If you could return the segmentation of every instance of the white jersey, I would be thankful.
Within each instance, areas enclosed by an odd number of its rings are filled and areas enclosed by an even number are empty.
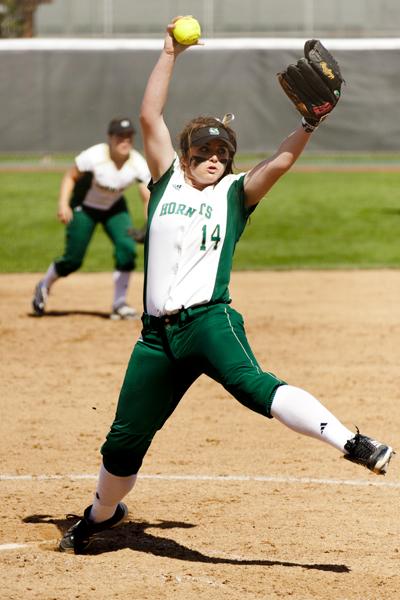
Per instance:
[[[75,159],[76,166],[80,172],[91,172],[93,175],[91,186],[86,195],[83,201],[83,205],[89,207],[102,210],[108,210],[121,196],[126,188],[137,181],[148,184],[150,180],[150,174],[145,160],[141,154],[132,148],[129,158],[119,170],[110,156],[109,146],[106,142],[92,146],[80,153]]]
[[[200,191],[185,182],[184,175],[176,158],[172,166],[156,184],[150,184],[151,194],[148,219],[148,236],[145,257],[145,274],[144,305],[146,313],[157,317],[196,305],[229,301],[228,287],[235,245],[244,229],[251,209],[245,209],[243,187],[244,173],[236,175],[227,175],[217,184]]]

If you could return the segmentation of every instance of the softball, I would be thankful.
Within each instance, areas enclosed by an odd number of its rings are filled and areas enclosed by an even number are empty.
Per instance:
[[[180,18],[175,22],[175,26],[173,30],[173,36],[177,42],[183,45],[192,45],[196,43],[199,39],[201,35],[201,28],[199,22],[194,17],[190,16],[185,16]]]

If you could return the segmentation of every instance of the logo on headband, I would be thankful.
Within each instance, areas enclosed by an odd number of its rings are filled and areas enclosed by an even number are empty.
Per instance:
[[[216,135],[216,136],[220,135],[220,133],[219,129],[214,127],[210,127],[209,130],[209,134],[212,135]]]

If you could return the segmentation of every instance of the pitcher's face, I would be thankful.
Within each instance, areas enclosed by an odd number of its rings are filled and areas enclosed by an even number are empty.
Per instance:
[[[210,185],[214,185],[223,175],[230,157],[227,145],[219,140],[211,140],[200,146],[190,146],[188,154],[184,161],[185,174],[194,187],[198,187],[202,188]]]

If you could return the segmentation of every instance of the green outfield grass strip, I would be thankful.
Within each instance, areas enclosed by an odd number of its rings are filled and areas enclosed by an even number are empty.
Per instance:
[[[282,269],[400,268],[399,234],[400,226],[400,197],[399,174],[394,172],[331,172],[327,170],[314,172],[291,172],[281,179],[256,209],[237,247],[233,268],[239,270]],[[5,273],[16,272],[43,272],[51,261],[63,252],[64,228],[56,219],[56,209],[61,173],[43,172],[4,172],[0,173],[0,271]],[[99,272],[113,270],[112,247],[102,229],[98,226],[82,270]],[[136,223],[139,227],[144,221],[141,205],[133,188],[126,194]],[[138,246],[138,268],[143,269],[143,246]]]

